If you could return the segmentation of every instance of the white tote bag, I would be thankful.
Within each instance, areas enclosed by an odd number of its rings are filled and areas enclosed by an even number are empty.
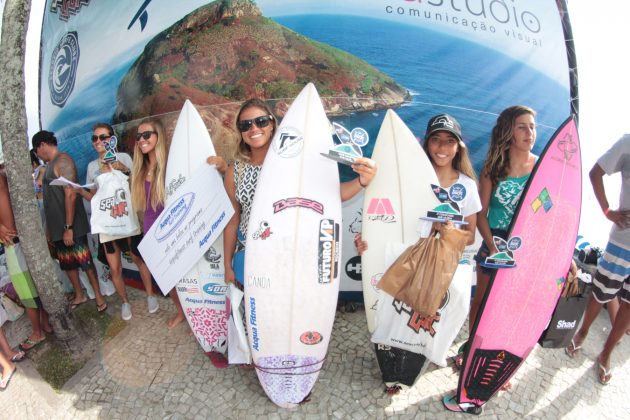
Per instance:
[[[90,203],[91,207],[91,217],[90,222],[93,235],[97,233],[115,236],[124,237],[135,235],[139,232],[140,227],[137,215],[132,206],[129,186],[128,181],[128,177],[118,170],[104,173],[98,176],[95,181],[97,185],[97,192],[92,198]]]
[[[445,367],[447,353],[468,315],[472,270],[460,265],[448,290],[435,316],[423,318],[407,305],[395,299],[383,291],[380,292],[377,313],[377,326],[370,340],[375,343],[387,345],[422,354],[438,366]]]
[[[244,295],[242,291],[232,284],[229,284],[228,291],[228,295],[226,301],[229,309],[228,330],[228,358],[229,364],[250,364],[252,361],[251,354],[248,343],[243,319],[244,311],[244,307],[242,303]]]

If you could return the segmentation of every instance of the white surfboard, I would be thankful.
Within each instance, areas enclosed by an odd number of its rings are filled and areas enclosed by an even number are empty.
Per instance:
[[[313,84],[308,84],[297,97],[288,110],[273,139],[260,174],[250,217],[245,251],[245,303],[248,336],[259,380],[270,399],[280,407],[294,407],[310,393],[325,360],[335,314],[339,285],[339,253],[341,216],[340,185],[337,163],[321,155],[333,146],[330,124],[325,114],[320,98]],[[261,224],[270,228],[271,235],[256,235]]]
[[[204,352],[216,351],[225,352],[227,344],[227,317],[225,297],[227,289],[224,279],[223,248],[223,236],[221,235],[192,269],[178,282],[176,289],[191,329]],[[197,168],[205,164],[207,157],[215,154],[211,138],[201,117],[191,102],[187,100],[180,113],[173,136],[170,148],[166,173],[166,203],[169,199]]]
[[[375,330],[375,319],[379,292],[376,285],[386,270],[385,258],[388,247],[397,246],[402,243],[412,245],[419,237],[419,218],[439,203],[430,187],[431,183],[439,185],[437,176],[427,156],[415,136],[393,110],[388,110],[379,131],[372,156],[378,165],[378,172],[365,191],[363,210],[362,238],[368,243],[368,248],[362,256],[362,273],[364,301],[369,333]]]

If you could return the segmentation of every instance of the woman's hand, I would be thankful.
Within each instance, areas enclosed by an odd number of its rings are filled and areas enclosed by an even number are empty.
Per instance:
[[[356,248],[359,255],[362,255],[368,248],[368,244],[366,241],[362,240],[362,236],[361,233],[359,233],[355,235],[354,239],[354,243]]]
[[[226,267],[225,269],[224,280],[226,284],[232,284],[236,285],[235,276],[234,270],[230,267]]]
[[[375,161],[368,158],[363,157],[359,158],[355,158],[354,162],[351,166],[354,171],[359,174],[359,181],[360,185],[364,188],[368,186],[377,172],[377,166]]]
[[[209,165],[215,165],[216,169],[222,174],[220,175],[225,175],[228,166],[226,162],[222,157],[218,156],[209,156],[206,161]]]
[[[17,232],[11,230],[4,225],[0,223],[0,242],[4,243],[5,244],[10,245],[13,243],[13,239],[16,235],[17,237]]]

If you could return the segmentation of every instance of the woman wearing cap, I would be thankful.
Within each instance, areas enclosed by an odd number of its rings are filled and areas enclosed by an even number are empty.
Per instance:
[[[476,181],[476,176],[468,155],[467,148],[462,139],[461,128],[457,120],[448,114],[439,114],[431,118],[428,122],[422,146],[437,175],[440,187],[447,190],[457,189],[459,198],[457,204],[466,224],[457,225],[468,233],[467,244],[474,243],[477,213],[481,208],[481,204]],[[446,223],[452,228],[453,223],[449,221],[445,223],[437,222],[421,222],[420,231],[420,237],[428,237],[432,231],[441,231]],[[401,390],[405,380],[401,378],[399,382],[386,386],[386,392],[390,395],[397,394]],[[360,254],[366,250],[368,245],[358,233],[355,243]],[[406,350],[399,349],[402,353]]]

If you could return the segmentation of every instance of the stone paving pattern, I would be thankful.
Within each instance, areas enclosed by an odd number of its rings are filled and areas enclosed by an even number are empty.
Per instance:
[[[169,299],[160,299],[160,312],[148,315],[144,293],[129,289],[134,316],[125,329],[110,341],[58,393],[43,381],[29,360],[19,363],[18,370],[8,389],[0,394],[0,419],[117,419],[122,418],[207,419],[212,418],[267,419],[379,419],[383,418],[418,419],[473,418],[475,416],[446,412],[440,398],[457,387],[458,376],[451,367],[440,368],[428,362],[414,386],[395,396],[385,394],[378,366],[370,344],[363,309],[353,313],[337,312],[328,357],[309,402],[293,410],[279,408],[266,397],[254,371],[232,366],[226,369],[216,369],[201,350],[184,323],[173,330],[166,329],[166,320],[175,312]],[[574,360],[569,359],[562,349],[544,349],[537,346],[512,381],[512,391],[499,393],[486,405],[481,418],[564,418],[615,419],[630,418],[630,336],[626,336],[613,355],[613,377],[609,385],[603,386],[596,381],[595,359],[611,326],[606,314],[603,310],[595,323],[580,355]],[[29,332],[23,316],[21,331],[6,325],[9,339],[14,345]],[[110,313],[119,316],[120,303],[116,296],[108,297]],[[450,350],[452,356],[467,335],[465,326]]]

